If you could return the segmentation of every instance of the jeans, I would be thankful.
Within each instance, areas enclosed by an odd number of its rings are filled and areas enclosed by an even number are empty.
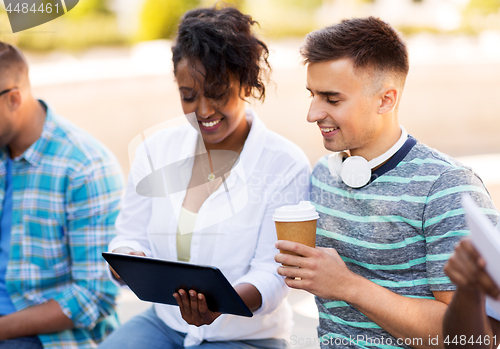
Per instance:
[[[0,349],[43,349],[43,346],[41,342],[37,336],[33,336],[29,337],[25,337],[0,341]]]
[[[165,324],[157,315],[153,307],[148,310],[136,316],[127,322],[109,336],[100,344],[99,349],[134,349],[138,348],[159,349],[180,349],[184,348],[183,342],[186,335],[187,334],[175,331]],[[264,339],[260,340],[224,341],[216,342],[212,342],[204,341],[198,346],[186,348],[209,349],[221,348],[226,349],[280,349],[287,348],[286,340],[278,339]]]

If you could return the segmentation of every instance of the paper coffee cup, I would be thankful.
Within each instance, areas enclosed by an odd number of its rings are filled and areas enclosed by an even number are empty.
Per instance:
[[[314,207],[309,201],[302,201],[297,205],[283,206],[275,210],[273,217],[276,227],[278,240],[286,240],[300,243],[314,248],[316,244],[316,226],[319,216]],[[296,255],[298,254],[280,250],[281,253]]]

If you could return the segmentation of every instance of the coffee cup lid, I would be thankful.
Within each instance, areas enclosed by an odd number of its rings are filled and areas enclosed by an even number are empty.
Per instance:
[[[293,205],[283,206],[276,209],[274,214],[272,218],[274,221],[283,222],[292,222],[307,221],[314,220],[320,218],[314,207],[309,201],[302,201],[297,205]]]

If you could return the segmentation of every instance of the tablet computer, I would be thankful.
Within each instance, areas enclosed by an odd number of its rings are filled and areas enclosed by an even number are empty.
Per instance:
[[[219,269],[215,267],[198,265],[181,262],[176,262],[131,255],[110,253],[104,252],[103,257],[137,296],[140,300],[173,305],[178,305],[172,294],[182,288],[187,291],[192,289],[205,295],[208,307],[212,311],[248,317],[253,317],[252,313]]]

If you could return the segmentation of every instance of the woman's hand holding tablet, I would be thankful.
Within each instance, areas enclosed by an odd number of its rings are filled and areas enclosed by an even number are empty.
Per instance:
[[[114,270],[115,274],[121,275],[119,281],[128,285],[140,300],[180,306],[182,317],[187,323],[198,326],[211,323],[222,313],[249,317],[253,315],[251,309],[255,310],[259,308],[262,302],[260,293],[252,284],[242,283],[233,287],[217,267],[198,265],[189,263],[164,260],[146,257],[143,252],[133,250],[128,247],[120,247],[109,253],[103,252],[103,256]],[[193,296],[188,295],[190,291],[194,291]]]
[[[219,312],[213,312],[209,310],[205,297],[202,293],[198,293],[194,290],[190,290],[187,293],[185,289],[181,289],[173,295],[179,306],[182,317],[188,324],[198,326],[209,325],[222,314]]]

